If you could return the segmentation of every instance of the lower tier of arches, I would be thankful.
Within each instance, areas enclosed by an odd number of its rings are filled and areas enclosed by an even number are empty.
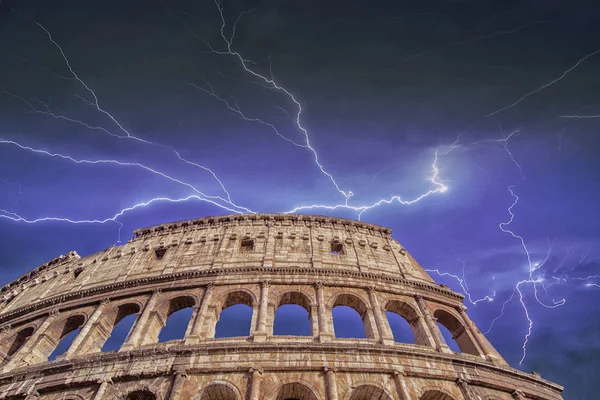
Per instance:
[[[235,342],[211,346],[191,346],[167,344],[134,351],[124,354],[116,352],[83,358],[36,365],[0,375],[0,400],[55,400],[319,400],[557,400],[562,399],[560,387],[533,375],[479,361],[469,361],[458,355],[445,355],[429,356],[409,350],[392,352],[371,347],[363,349],[352,344],[304,348],[303,344],[275,345]]]

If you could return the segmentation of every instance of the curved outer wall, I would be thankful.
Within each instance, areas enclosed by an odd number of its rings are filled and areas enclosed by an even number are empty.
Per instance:
[[[0,289],[0,399],[111,399],[281,400],[291,398],[302,400],[444,400],[561,399],[562,388],[535,375],[512,370],[466,315],[462,296],[434,282],[404,248],[392,238],[388,228],[343,219],[301,215],[255,214],[196,219],[137,230],[129,243],[81,258],[74,252],[48,262]],[[312,336],[275,336],[272,332],[276,307],[289,303],[301,305],[308,311]],[[253,309],[250,336],[214,339],[215,326],[223,309],[236,304],[250,305]],[[367,339],[335,338],[331,308],[341,305],[353,307],[362,317]],[[185,307],[194,307],[184,339],[158,343],[159,334],[171,313]],[[134,313],[137,319],[120,351],[101,352],[102,345],[117,322]],[[385,312],[394,312],[408,321],[416,344],[395,343]],[[54,362],[46,361],[60,339],[73,329],[81,329],[66,353]],[[436,322],[446,325],[463,352],[454,354],[444,342]]]

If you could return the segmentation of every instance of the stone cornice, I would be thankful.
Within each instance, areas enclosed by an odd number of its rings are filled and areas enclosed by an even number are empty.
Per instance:
[[[52,306],[72,300],[84,298],[99,294],[108,293],[128,288],[147,286],[162,283],[196,278],[225,276],[234,274],[241,275],[259,274],[286,275],[309,275],[314,276],[316,280],[324,276],[336,276],[351,277],[395,283],[437,293],[459,301],[463,300],[464,296],[443,288],[437,284],[408,280],[390,275],[346,270],[321,268],[283,267],[235,267],[233,268],[207,269],[159,275],[113,283],[48,298],[33,304],[0,314],[0,324],[3,324],[15,318],[30,312]]]
[[[226,354],[233,351],[237,354],[248,353],[264,353],[276,351],[278,353],[305,353],[316,352],[334,354],[341,352],[367,353],[371,356],[375,355],[415,357],[429,361],[437,361],[450,363],[459,368],[472,368],[479,373],[471,382],[483,386],[501,388],[507,391],[513,390],[512,386],[502,387],[490,380],[485,379],[481,373],[487,371],[491,374],[522,380],[534,385],[540,385],[551,391],[562,392],[563,387],[532,374],[528,374],[512,368],[494,365],[487,361],[472,357],[442,353],[417,347],[391,346],[384,346],[373,343],[365,343],[358,346],[354,343],[341,342],[311,343],[255,343],[218,339],[210,342],[193,345],[177,343],[168,343],[125,352],[116,352],[89,354],[83,357],[49,363],[44,363],[0,374],[0,385],[43,377],[84,368],[96,368],[113,365],[117,363],[129,363],[155,361],[172,358],[184,358],[197,355],[221,353]],[[171,368],[153,369],[145,371],[133,368],[119,368],[119,371],[137,371],[133,373],[119,373],[117,379],[125,379],[129,376],[158,376],[168,374]],[[406,376],[437,379],[450,379],[457,378],[423,371],[406,366],[404,369]],[[315,363],[311,366],[284,367],[270,366],[266,360],[260,367],[267,371],[290,370],[321,370],[321,363]],[[335,367],[338,371],[357,372],[365,372],[364,368],[345,366],[341,363],[336,363]],[[213,368],[221,373],[245,370],[243,363],[237,366]],[[211,370],[211,368],[190,367],[187,373],[199,373]],[[371,368],[373,372],[394,374],[393,368]],[[176,360],[169,360],[170,363],[177,364]]]
[[[226,226],[232,223],[243,221],[264,221],[265,224],[271,221],[311,222],[325,222],[345,226],[359,227],[379,232],[387,236],[391,235],[392,229],[381,226],[348,219],[333,217],[304,214],[278,214],[258,213],[256,214],[236,214],[213,217],[206,217],[189,220],[167,223],[138,229],[134,231],[135,239],[151,235],[152,233],[161,232],[192,226]]]

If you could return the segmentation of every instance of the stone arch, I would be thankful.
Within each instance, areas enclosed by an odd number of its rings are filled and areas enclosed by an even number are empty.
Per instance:
[[[157,307],[157,312],[161,319],[160,324],[160,328],[155,331],[156,336],[155,341],[156,342],[160,341],[160,336],[163,330],[166,326],[172,314],[187,308],[197,308],[199,302],[197,297],[190,294],[183,293],[171,296],[163,300]],[[189,326],[193,318],[190,314],[183,337],[186,335],[189,330]]]
[[[227,308],[238,305],[244,305],[250,307],[252,310],[252,316],[248,328],[248,334],[244,336],[250,335],[255,324],[256,318],[256,297],[254,293],[249,290],[241,288],[236,288],[227,291],[217,297],[219,299],[213,307],[214,309],[215,320],[212,326],[210,334],[211,338],[215,336],[217,325],[221,319],[222,313]]]
[[[100,317],[97,322],[77,349],[77,353],[82,354],[93,353],[101,351],[105,343],[111,336],[117,324],[126,317],[133,314],[140,315],[142,308],[140,302],[127,300],[116,304],[108,303],[107,308]]]
[[[359,386],[354,386],[350,389],[351,391],[348,400],[392,400],[393,398],[386,390],[380,387],[380,385],[373,383],[366,383]]]
[[[438,389],[431,389],[423,392],[423,393],[419,398],[419,400],[454,400],[456,399],[447,393]]]
[[[433,313],[433,317],[437,319],[437,322],[446,328],[451,333],[454,340],[458,346],[461,352],[479,356],[480,353],[473,339],[461,320],[452,313],[444,309],[438,308]]]
[[[402,300],[391,299],[384,303],[384,311],[393,313],[398,315],[408,322],[411,331],[414,337],[414,344],[427,346],[430,344],[428,338],[425,323],[419,312],[416,309],[416,308],[407,302]]]
[[[330,307],[333,312],[334,307],[341,306],[346,306],[351,308],[358,313],[363,323],[365,334],[367,338],[374,338],[374,331],[369,314],[370,309],[368,305],[369,303],[359,296],[355,294],[347,293],[341,293],[334,297]]]
[[[63,318],[51,324],[44,334],[46,340],[41,341],[37,343],[35,351],[39,351],[40,359],[35,361],[40,362],[47,361],[49,357],[57,348],[64,337],[76,330],[82,328],[87,320],[87,315],[80,313],[74,313]]]
[[[308,294],[300,290],[293,289],[284,291],[277,296],[275,303],[270,304],[269,314],[271,315],[269,319],[269,329],[272,335],[274,332],[275,321],[277,317],[277,311],[281,306],[290,305],[296,305],[307,311],[307,321],[299,321],[296,319],[300,325],[307,322],[309,331],[308,337],[309,335],[315,336],[317,333],[317,328],[313,322],[312,307],[312,299]],[[292,335],[297,335],[297,333],[288,333]]]
[[[157,400],[157,396],[151,391],[149,389],[143,388],[145,389],[135,390],[130,392],[123,396],[123,400]]]
[[[76,394],[67,394],[64,400],[86,400],[82,395]]]
[[[199,391],[198,395],[194,397],[194,400],[213,400],[217,399],[222,400],[239,400],[242,398],[239,389],[234,385],[229,382],[221,380],[210,382]]]
[[[4,338],[0,344],[0,359],[2,362],[0,365],[3,365],[10,360],[15,353],[21,349],[33,334],[37,328],[34,326],[24,326],[26,327],[21,327],[13,333]]]
[[[257,303],[257,299],[255,294],[251,291],[247,289],[241,288],[235,288],[218,295],[222,300],[217,303],[217,310],[219,313],[224,309],[231,306],[239,304],[249,305],[247,306],[254,307]]]
[[[273,400],[285,400],[289,399],[300,400],[319,400],[316,389],[304,382],[297,381],[295,382],[285,383],[280,385],[278,389],[275,392],[274,397],[270,398]]]

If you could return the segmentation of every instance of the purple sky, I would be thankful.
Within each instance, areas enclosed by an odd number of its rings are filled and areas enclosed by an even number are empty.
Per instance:
[[[73,249],[86,256],[130,237],[132,229],[177,220],[232,213],[224,208],[196,198],[177,203],[162,201],[130,211],[107,223],[25,222],[49,216],[75,220],[107,220],[123,209],[157,197],[178,199],[193,195],[222,197],[216,203],[238,211],[244,207],[257,212],[285,212],[306,204],[345,205],[344,192],[354,192],[347,204],[355,208],[398,196],[407,201],[438,189],[414,204],[404,205],[396,201],[365,210],[360,219],[393,228],[393,234],[425,268],[460,277],[431,275],[460,293],[469,292],[472,302],[491,295],[495,300],[467,304],[470,316],[484,332],[507,305],[487,336],[511,365],[565,385],[565,399],[595,399],[600,353],[599,278],[583,279],[600,273],[600,135],[600,118],[564,118],[564,116],[600,116],[600,6],[585,1],[434,1],[391,7],[388,2],[257,2],[223,1],[226,39],[240,12],[254,9],[239,20],[231,50],[240,53],[252,71],[276,82],[284,91],[246,71],[220,35],[221,18],[214,2],[106,1],[80,2],[4,1],[0,3],[0,281],[8,282],[49,259]],[[13,143],[82,160],[113,160],[144,165],[86,164],[21,149]],[[340,207],[332,209],[301,209],[306,213],[358,218],[357,210]],[[232,207],[219,183],[205,170],[179,160],[172,148],[187,160],[212,169],[231,195]],[[524,305],[533,324],[523,364],[523,343],[530,327],[515,287],[519,281]],[[300,121],[325,172],[321,171],[295,121],[301,104]],[[436,150],[439,175],[431,181]],[[154,144],[115,137],[129,134]],[[79,82],[69,69],[57,46],[63,50]],[[532,264],[520,241],[501,227],[523,239]]]

